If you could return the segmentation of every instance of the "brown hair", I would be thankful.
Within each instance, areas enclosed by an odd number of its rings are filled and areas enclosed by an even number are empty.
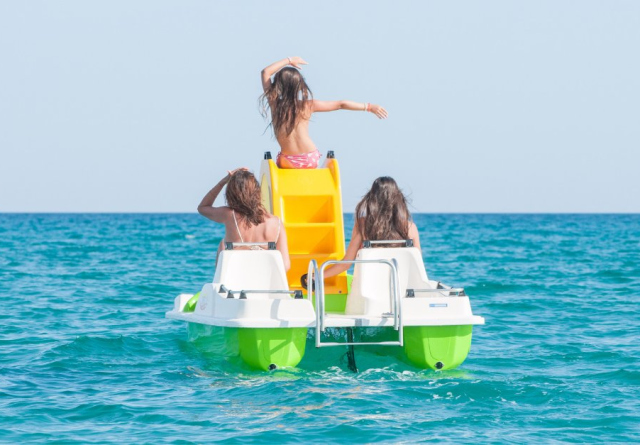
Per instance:
[[[407,239],[409,235],[409,226],[411,218],[406,199],[393,178],[389,177],[379,177],[374,181],[370,190],[356,206],[356,222],[358,229],[364,240],[384,240]]]
[[[306,110],[307,104],[313,97],[311,90],[306,83],[304,78],[296,68],[286,67],[276,73],[270,87],[259,97],[262,104],[262,113],[265,118],[267,117],[267,109],[270,109],[271,115],[271,122],[276,136],[283,132],[286,137],[291,133]]]
[[[253,173],[243,170],[239,170],[233,174],[227,184],[225,197],[228,206],[237,213],[241,221],[248,227],[260,224],[264,222],[268,213],[261,202],[261,190],[258,182]]]

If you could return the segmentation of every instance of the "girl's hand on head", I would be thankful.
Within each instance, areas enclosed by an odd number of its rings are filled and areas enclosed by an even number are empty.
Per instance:
[[[228,182],[230,179],[236,172],[241,171],[248,171],[249,169],[245,167],[241,167],[233,170],[229,170],[228,173],[228,175],[224,178],[225,182]]]
[[[309,64],[300,57],[296,56],[288,58],[290,65],[298,69],[302,69],[302,65],[307,65]]]
[[[369,110],[371,113],[375,114],[378,118],[382,119],[386,119],[388,116],[388,112],[381,106],[375,104],[371,104]]]

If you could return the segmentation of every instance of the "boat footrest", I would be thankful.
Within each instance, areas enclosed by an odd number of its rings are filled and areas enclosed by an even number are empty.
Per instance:
[[[347,346],[368,346],[372,345],[393,346],[403,346],[399,341],[384,341],[382,342],[320,342],[316,347],[324,347]]]

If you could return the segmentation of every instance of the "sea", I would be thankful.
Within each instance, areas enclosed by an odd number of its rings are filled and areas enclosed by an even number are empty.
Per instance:
[[[185,323],[164,318],[179,293],[196,293],[214,274],[216,250],[223,228],[195,214],[0,214],[0,443],[408,443],[431,442],[464,443],[541,443],[640,442],[640,214],[414,214],[429,278],[467,290],[475,314],[484,316],[487,324],[474,327],[471,351],[462,366],[450,371],[420,370],[373,347],[355,347],[359,373],[350,372],[342,350],[323,358],[309,339],[305,358],[297,368],[260,372],[211,353],[204,338],[189,342]],[[351,227],[354,216],[346,214],[345,225]]]

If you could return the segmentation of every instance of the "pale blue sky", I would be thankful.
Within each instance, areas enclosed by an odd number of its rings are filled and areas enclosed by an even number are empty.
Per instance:
[[[277,59],[298,54],[310,63],[303,71],[317,99],[345,99],[383,104],[391,116],[384,122],[369,114],[343,111],[314,116],[310,132],[321,151],[334,150],[341,164],[345,210],[350,212],[376,176],[392,175],[411,198],[415,212],[640,212],[640,1],[468,1],[448,2],[298,1],[250,2],[194,1],[35,1],[3,0],[0,6],[0,212],[60,212],[192,212],[204,194],[228,169],[245,165],[257,171],[264,150],[279,151],[257,109],[260,69]]]

